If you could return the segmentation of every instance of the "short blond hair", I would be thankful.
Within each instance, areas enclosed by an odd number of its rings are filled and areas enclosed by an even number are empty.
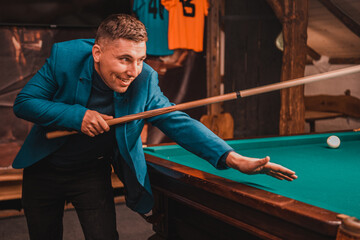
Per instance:
[[[143,23],[134,17],[126,14],[115,14],[111,15],[101,22],[97,30],[95,41],[99,43],[99,40],[104,39],[116,40],[121,38],[137,42],[147,41],[148,39],[146,29]]]

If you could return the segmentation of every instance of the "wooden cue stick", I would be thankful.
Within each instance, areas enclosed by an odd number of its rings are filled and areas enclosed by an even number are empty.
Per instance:
[[[109,126],[125,123],[135,120],[148,118],[168,113],[197,107],[215,103],[227,101],[259,94],[273,91],[288,88],[313,82],[321,80],[329,79],[340,76],[357,72],[360,72],[360,64],[355,66],[341,69],[319,74],[276,83],[235,92],[217,96],[189,102],[180,104],[158,109],[151,110],[143,112],[112,119],[106,121]],[[46,134],[47,138],[50,139],[74,134],[79,133],[76,131],[54,131]]]

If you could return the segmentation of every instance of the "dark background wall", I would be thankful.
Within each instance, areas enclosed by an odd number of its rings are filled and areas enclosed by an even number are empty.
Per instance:
[[[53,43],[78,38],[93,38],[95,33],[95,28],[89,27],[60,27],[52,28],[48,27],[18,26],[13,25],[9,26],[4,25],[0,27],[0,61],[0,125],[0,167],[6,167],[10,165],[17,152],[31,128],[32,124],[15,116],[12,109],[13,103],[18,93],[22,88],[41,67],[49,55]]]
[[[51,48],[54,43],[80,38],[95,38],[96,28],[102,19],[113,13],[131,13],[131,0],[120,0],[116,1],[108,0],[80,0],[76,1],[64,0],[36,0],[32,1],[22,0],[15,0],[13,1],[1,1],[0,6],[0,53],[0,116],[0,144],[14,143],[12,146],[21,145],[31,127],[31,123],[22,120],[15,117],[12,110],[13,103],[17,94],[28,81],[41,67],[50,53]],[[7,145],[0,145],[0,151],[3,152]]]
[[[32,25],[48,25],[67,26],[71,27],[78,26],[97,26],[103,18],[113,13],[130,13],[131,9],[131,0],[52,0],[14,0],[12,1],[1,1],[0,6],[0,23],[7,25],[11,24]]]
[[[277,36],[281,31],[281,25],[270,7],[265,0],[225,0],[225,15],[223,19],[225,34],[225,76],[224,81],[225,93],[252,88],[280,81],[280,77],[282,60],[282,52],[276,48],[275,41]],[[241,137],[274,135],[278,135],[279,129],[280,91],[269,93],[256,96],[252,96],[232,102],[228,102],[223,105],[226,112],[230,112],[234,118],[235,127],[234,132],[235,138]]]

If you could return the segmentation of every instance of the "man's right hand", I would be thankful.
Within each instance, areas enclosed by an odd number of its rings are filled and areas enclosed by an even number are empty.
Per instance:
[[[107,120],[113,119],[113,116],[102,114],[92,110],[87,110],[85,113],[82,123],[81,128],[81,132],[91,137],[101,134],[110,130],[110,128],[106,121]]]

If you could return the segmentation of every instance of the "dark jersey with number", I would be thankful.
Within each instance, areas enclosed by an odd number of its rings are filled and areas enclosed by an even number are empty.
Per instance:
[[[170,55],[174,52],[168,48],[168,20],[169,14],[168,12],[161,3],[161,0],[134,0],[133,10],[136,14],[141,22],[146,26],[148,34],[147,51],[147,55],[154,55],[159,56]]]

